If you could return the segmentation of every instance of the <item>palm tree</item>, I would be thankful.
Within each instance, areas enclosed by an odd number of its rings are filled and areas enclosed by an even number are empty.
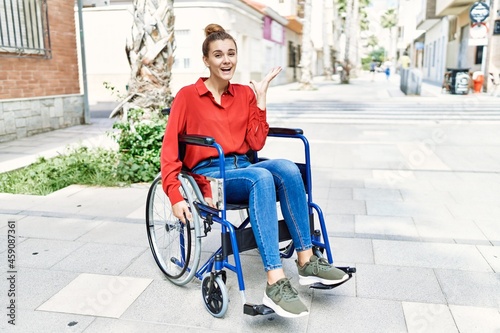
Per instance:
[[[392,8],[389,8],[381,17],[381,25],[384,29],[388,29],[389,31],[389,41],[390,45],[389,50],[389,58],[394,58],[395,56],[395,48],[393,44],[394,44],[395,40],[394,31],[394,27],[397,25],[398,21],[396,9]]]
[[[300,65],[301,69],[301,76],[299,82],[300,83],[299,88],[301,90],[310,90],[314,89],[312,73],[312,65],[313,53],[313,46],[311,38],[311,19],[312,5],[311,0],[304,0],[304,19],[302,37],[302,44]]]
[[[323,44],[323,64],[325,79],[328,80],[332,80],[332,65],[330,48],[329,37],[333,32],[333,28],[332,21],[330,15],[333,15],[331,4],[328,0],[323,0],[322,30]]]
[[[171,76],[175,50],[173,0],[133,0],[133,23],[130,34],[125,47],[131,71],[128,87],[128,96],[112,111],[110,118],[122,112],[126,114],[127,109],[133,107],[141,108],[146,111],[146,115],[150,112],[157,111],[169,106],[173,99],[170,87]]]
[[[371,0],[335,0],[337,7],[338,16],[345,18],[343,20],[343,30],[345,37],[344,57],[342,65],[343,69],[341,73],[341,83],[349,84],[350,76],[350,71],[358,65],[359,59],[356,45],[359,31],[367,30],[368,26],[367,15],[365,9],[370,4]]]

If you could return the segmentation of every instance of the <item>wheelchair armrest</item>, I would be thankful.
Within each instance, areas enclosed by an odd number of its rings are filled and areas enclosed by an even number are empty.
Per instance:
[[[198,145],[205,146],[213,146],[215,142],[215,139],[211,137],[200,135],[196,135],[193,134],[189,135],[179,135],[179,142],[182,143]]]
[[[303,134],[303,130],[299,128],[284,128],[272,127],[270,128],[269,129],[269,134],[267,135],[277,135],[292,136],[299,135]]]

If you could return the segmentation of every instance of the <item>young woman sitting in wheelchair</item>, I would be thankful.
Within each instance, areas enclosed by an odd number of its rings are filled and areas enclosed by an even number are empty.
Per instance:
[[[265,144],[269,128],[266,118],[266,95],[269,84],[281,71],[280,67],[272,69],[261,82],[251,81],[249,86],[230,83],[237,65],[237,48],[235,40],[218,24],[210,24],[205,29],[206,38],[202,46],[203,60],[210,73],[209,78],[201,78],[195,83],[182,88],[177,94],[172,105],[161,152],[161,171],[163,188],[171,203],[174,215],[183,222],[191,217],[191,213],[179,190],[180,182],[177,178],[183,165],[194,173],[211,177],[220,177],[217,153],[213,150],[197,146],[187,146],[183,160],[179,161],[178,135],[183,134],[199,134],[213,137],[222,147],[225,154],[225,196],[235,202],[248,201],[252,228],[267,276],[267,284],[264,295],[263,304],[271,308],[279,315],[286,317],[297,317],[309,314],[308,310],[284,273],[280,256],[278,234],[277,195],[280,202],[282,213],[297,251],[297,265],[300,285],[308,285],[319,282],[328,285],[338,284],[348,279],[348,274],[332,265],[326,260],[313,255],[306,195],[300,172],[295,163],[282,159],[274,159],[251,163],[245,153],[250,150],[260,151]],[[212,205],[212,198],[207,194],[206,201]]]

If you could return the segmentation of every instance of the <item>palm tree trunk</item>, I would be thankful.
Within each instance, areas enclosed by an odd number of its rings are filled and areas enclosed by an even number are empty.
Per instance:
[[[323,27],[322,31],[323,35],[323,63],[325,80],[333,80],[332,73],[332,65],[330,47],[330,42],[331,36],[333,32],[332,19],[333,11],[332,7],[333,3],[326,0],[323,0],[323,17],[322,15],[323,23]]]
[[[170,105],[173,98],[170,86],[172,68],[174,61],[175,40],[174,35],[174,25],[173,0],[133,0],[133,23],[130,36],[126,44],[126,51],[131,70],[131,74],[128,86],[128,95],[122,103],[121,108],[125,108],[128,103],[133,107],[138,107],[150,111],[159,110]],[[121,109],[116,108],[112,113],[120,113]]]
[[[314,89],[313,83],[312,70],[313,47],[311,37],[311,15],[312,7],[311,0],[305,0],[304,5],[304,22],[303,27],[302,46],[301,63],[300,61],[301,75],[299,89],[302,90],[310,90]]]

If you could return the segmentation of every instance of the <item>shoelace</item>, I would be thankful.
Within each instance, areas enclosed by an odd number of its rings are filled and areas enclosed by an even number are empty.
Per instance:
[[[316,274],[318,273],[320,269],[327,270],[329,270],[331,267],[328,261],[324,258],[318,258],[316,261],[312,262],[310,262],[310,266],[311,265],[313,269],[313,273]]]
[[[290,279],[287,278],[287,279],[280,284],[279,284],[277,289],[276,290],[276,294],[281,294],[282,298],[287,301],[292,300],[297,298],[297,296],[298,292],[292,287],[290,283]]]

